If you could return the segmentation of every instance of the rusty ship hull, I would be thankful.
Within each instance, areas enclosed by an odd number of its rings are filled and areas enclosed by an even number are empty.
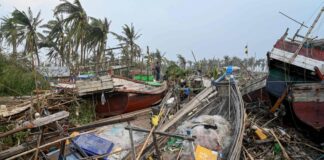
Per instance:
[[[324,119],[322,115],[324,115],[324,102],[323,100],[324,92],[322,83],[324,79],[322,74],[324,70],[324,50],[322,50],[322,46],[324,46],[324,40],[318,40],[308,43],[308,45],[303,45],[297,55],[295,52],[301,44],[296,41],[288,41],[284,35],[282,38],[277,41],[272,50],[267,55],[268,61],[269,75],[267,79],[266,89],[274,104],[285,92],[287,89],[288,93],[283,103],[288,104],[288,106],[292,111],[292,112],[300,121],[318,131],[323,131],[324,125]]]

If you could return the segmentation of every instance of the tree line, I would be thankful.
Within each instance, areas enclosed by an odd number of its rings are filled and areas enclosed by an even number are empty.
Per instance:
[[[40,50],[46,48],[46,57],[48,61],[60,66],[66,66],[73,70],[78,70],[83,66],[93,64],[97,73],[105,66],[118,64],[130,67],[135,66],[146,69],[153,65],[157,62],[163,66],[175,64],[184,69],[188,68],[195,69],[199,68],[204,72],[210,71],[213,66],[222,67],[230,64],[238,66],[245,66],[251,69],[257,68],[263,72],[265,68],[265,59],[260,59],[248,58],[242,59],[235,57],[224,56],[223,59],[205,59],[194,61],[187,60],[179,53],[177,62],[166,59],[159,49],[150,52],[148,46],[146,52],[137,44],[137,40],[142,36],[135,28],[133,24],[122,26],[122,33],[117,33],[110,30],[111,22],[107,18],[99,19],[88,15],[79,0],[75,0],[71,2],[64,0],[54,8],[53,15],[53,19],[43,23],[40,11],[34,14],[29,7],[26,11],[15,9],[10,15],[2,17],[0,23],[0,54],[7,45],[10,53],[10,57],[15,60],[24,60],[28,63],[37,65],[41,65]],[[118,47],[107,49],[107,39],[112,36],[119,41]],[[117,59],[115,49],[118,49],[120,55]],[[22,49],[19,53],[18,49]]]
[[[104,62],[108,62],[112,63],[117,61],[126,65],[132,66],[135,63],[141,62],[141,56],[152,61],[153,58],[161,61],[162,58],[159,50],[147,55],[143,55],[140,47],[136,42],[142,35],[135,30],[133,24],[122,26],[122,33],[119,34],[110,30],[111,21],[106,18],[100,19],[92,17],[87,14],[79,0],[74,0],[74,3],[64,0],[60,4],[55,7],[53,14],[54,19],[43,24],[40,11],[34,14],[29,7],[26,12],[16,9],[9,15],[1,18],[0,35],[0,52],[2,52],[5,46],[10,46],[10,57],[14,59],[26,59],[34,64],[41,65],[40,49],[47,49],[46,57],[49,61],[61,66],[67,66],[70,68],[78,68],[90,64],[94,64],[97,72]],[[107,40],[111,35],[120,42],[118,47],[114,48],[120,50],[121,55],[119,60],[116,59],[113,49],[107,49]],[[19,48],[23,48],[21,52],[18,51]]]

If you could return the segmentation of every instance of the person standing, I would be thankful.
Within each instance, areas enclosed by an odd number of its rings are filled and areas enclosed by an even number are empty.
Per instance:
[[[160,66],[159,62],[156,62],[155,69],[155,80],[158,81],[160,80]]]

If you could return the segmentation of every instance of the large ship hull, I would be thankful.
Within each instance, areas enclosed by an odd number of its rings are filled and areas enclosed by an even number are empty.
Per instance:
[[[308,125],[319,131],[323,130],[324,122],[324,84],[318,83],[306,83],[304,84],[296,84],[292,86],[291,91],[291,96],[290,94],[291,101],[295,115],[302,121]]]
[[[293,60],[292,58],[294,54],[293,52],[298,46],[297,44],[280,39],[275,45],[273,50],[268,53],[268,61],[269,75],[267,79],[266,90],[272,98],[274,104],[287,90],[288,93],[284,100],[285,104],[290,104],[285,107],[291,107],[294,115],[302,122],[318,131],[324,130],[324,118],[320,115],[324,115],[324,101],[322,101],[324,94],[324,89],[322,89],[322,73],[324,65],[323,57],[320,57],[320,53],[317,49],[311,48],[302,48],[299,54]]]

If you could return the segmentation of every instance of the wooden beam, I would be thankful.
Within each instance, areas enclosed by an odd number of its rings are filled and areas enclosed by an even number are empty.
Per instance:
[[[186,136],[178,134],[174,134],[170,133],[157,131],[154,131],[151,133],[156,134],[161,136],[174,137],[179,138],[185,140],[194,141],[195,139],[195,137]],[[149,133],[150,133],[150,130],[140,128],[128,126],[124,128],[127,130],[133,129],[131,130],[135,131]]]
[[[54,122],[68,117],[69,116],[69,112],[65,111],[61,111],[54,114],[34,120],[31,122],[28,121],[23,124],[23,127],[21,127],[11,130],[7,132],[3,133],[0,134],[0,138],[16,133],[20,131],[22,131],[28,129],[39,127],[49,124]]]
[[[284,99],[288,94],[288,90],[286,89],[285,89],[281,96],[282,97],[279,97],[275,104],[270,110],[270,112],[274,113],[279,107],[280,105]]]

